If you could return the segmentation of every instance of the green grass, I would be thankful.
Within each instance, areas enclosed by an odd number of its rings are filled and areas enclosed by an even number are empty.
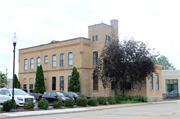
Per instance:
[[[141,102],[135,101],[131,100],[133,101],[127,100],[123,101],[121,101],[122,104],[126,104],[137,103],[144,103],[140,101]]]

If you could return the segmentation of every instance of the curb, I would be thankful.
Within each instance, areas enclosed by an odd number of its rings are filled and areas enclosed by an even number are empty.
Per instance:
[[[152,104],[163,104],[174,103],[178,103],[178,101],[170,101],[166,102],[158,102],[142,103],[128,104],[124,104],[108,105],[109,106],[105,105],[106,106],[91,107],[80,108],[78,109],[83,109],[85,110],[81,110],[75,111],[76,110],[72,111],[62,112],[58,112],[58,110],[55,112],[50,113],[34,114],[19,115],[17,116],[10,116],[6,115],[7,113],[6,114],[0,113],[0,119],[9,118],[25,117],[32,116],[36,116],[47,115],[58,114],[73,113],[80,112],[93,111],[106,109],[119,108],[127,107],[140,106]],[[48,110],[42,110],[45,111],[50,111]],[[61,108],[60,110],[62,110]],[[37,110],[36,112],[38,112]]]

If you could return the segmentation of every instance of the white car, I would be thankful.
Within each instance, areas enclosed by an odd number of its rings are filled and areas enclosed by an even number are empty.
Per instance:
[[[16,103],[16,105],[21,106],[23,106],[26,101],[33,101],[35,104],[36,100],[35,97],[30,95],[21,89],[16,89],[15,87],[14,92],[14,99]],[[0,92],[0,102],[1,104],[6,101],[8,100],[12,100],[12,89],[2,89]]]

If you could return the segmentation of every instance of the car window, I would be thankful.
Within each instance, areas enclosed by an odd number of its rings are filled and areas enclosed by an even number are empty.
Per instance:
[[[6,95],[10,95],[10,93],[7,89],[4,94]]]
[[[22,90],[14,90],[14,95],[29,95],[29,94]],[[12,93],[12,90],[9,91]]]
[[[58,96],[63,97],[64,97],[63,93],[60,92],[56,92]]]
[[[2,90],[1,89],[0,94],[4,95],[6,90]]]
[[[42,95],[45,96],[49,97],[51,94],[50,92],[46,92]]]
[[[76,94],[80,96],[85,96],[83,94],[79,92],[75,92]]]
[[[69,92],[69,96],[72,97],[74,96],[72,92]]]
[[[55,92],[51,92],[51,97],[57,96]]]

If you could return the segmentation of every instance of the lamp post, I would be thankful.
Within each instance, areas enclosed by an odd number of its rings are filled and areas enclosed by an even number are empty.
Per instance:
[[[15,64],[15,48],[17,41],[18,41],[16,37],[16,33],[14,33],[14,38],[12,40],[14,48],[13,53],[13,82],[12,87],[13,85],[12,94],[12,106],[10,112],[15,112],[14,105],[14,78]]]

